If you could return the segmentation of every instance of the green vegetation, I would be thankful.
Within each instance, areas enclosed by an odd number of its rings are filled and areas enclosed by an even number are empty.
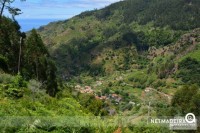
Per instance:
[[[128,0],[124,2],[123,2],[125,6],[124,5],[125,13],[124,11],[125,17],[125,21],[128,22],[137,21],[141,24],[145,24],[149,22],[153,21],[155,25],[160,26],[164,26],[169,25],[171,28],[181,30],[186,30],[195,28],[199,27],[199,21],[200,19],[196,11],[198,11],[198,5],[200,4],[199,1],[195,0],[166,0],[159,0],[161,1],[153,0],[149,1],[143,0]]]
[[[198,61],[200,61],[200,44],[198,44],[195,50],[192,52],[188,54],[181,59],[182,60],[186,58],[190,57],[197,60]]]
[[[0,131],[10,133],[19,132],[62,132],[99,133],[103,132],[108,133],[135,133],[148,132],[155,133],[172,132],[167,127],[151,124],[146,125],[147,117],[170,116],[185,116],[189,111],[199,116],[200,98],[200,59],[199,49],[200,37],[200,19],[198,14],[200,3],[198,0],[125,0],[112,4],[105,8],[98,10],[84,12],[68,20],[55,22],[49,24],[36,30],[34,29],[26,33],[20,32],[20,26],[15,19],[7,18],[1,15],[0,24],[0,119]],[[125,118],[125,123],[118,118]]]
[[[0,48],[1,53],[0,55],[1,69],[11,74],[15,74],[19,73],[27,80],[29,80],[33,78],[45,83],[43,85],[44,88],[46,88],[48,94],[52,95],[50,96],[55,96],[56,92],[58,91],[57,88],[56,74],[56,69],[55,65],[51,59],[51,58],[39,35],[37,34],[36,30],[32,30],[30,35],[26,38],[24,37],[26,37],[25,33],[21,33],[20,31],[20,27],[16,21],[3,17],[2,20],[0,27],[1,27],[0,32],[2,35],[0,38]]]
[[[184,115],[188,113],[192,112],[197,116],[199,116],[200,112],[198,111],[199,109],[198,110],[200,103],[199,99],[200,97],[200,91],[198,87],[199,86],[192,85],[194,86],[185,86],[177,91],[174,96],[172,100],[172,114],[178,115],[176,114],[183,115]]]
[[[200,62],[195,59],[189,58],[189,57],[185,59],[179,63],[180,67],[180,72],[178,73],[178,77],[182,78],[183,82],[191,84],[195,84],[195,83],[199,85],[200,85],[200,79],[199,81],[200,72],[199,67],[200,69]]]
[[[126,48],[130,49],[132,47],[136,48],[137,52],[143,52],[148,50],[151,46],[158,47],[167,46],[172,43],[176,42],[180,35],[188,31],[199,27],[199,23],[200,19],[198,14],[197,16],[199,2],[195,0],[186,1],[182,0],[172,0],[168,1],[164,0],[157,1],[153,0],[152,1],[140,0],[128,0],[124,1],[118,2],[100,10],[88,11],[76,16],[69,20],[56,22],[40,28],[38,30],[42,37],[45,43],[49,46],[50,53],[55,59],[58,69],[58,73],[64,77],[68,77],[70,75],[79,74],[84,71],[90,71],[91,74],[96,75],[106,72],[108,66],[114,70],[110,71],[118,70],[121,64],[116,62],[114,63],[110,62],[108,65],[107,60],[112,59],[117,56],[106,57],[107,49],[111,49],[115,54],[122,54],[126,55],[126,51],[118,52],[114,52],[118,49]],[[132,51],[133,58],[137,56],[136,51]],[[130,68],[129,64],[125,63],[124,68]],[[98,69],[95,63],[98,57]],[[178,11],[181,15],[175,15]],[[96,72],[92,72],[95,68]]]
[[[83,110],[84,110],[78,102],[71,97],[59,97],[59,99],[51,97],[41,90],[41,88],[36,88],[39,87],[40,82],[34,82],[34,84],[29,82],[27,87],[27,82],[22,80],[22,77],[18,76],[14,77],[6,74],[0,74],[1,80],[0,90],[1,90],[0,98],[1,100],[0,104],[1,104],[0,114],[1,118],[0,127],[1,132],[7,132],[11,133],[16,132],[43,132],[52,131],[56,132],[67,131],[71,132],[72,131],[80,131],[84,129],[78,128],[72,128],[65,126],[61,121],[57,121],[54,123],[59,122],[63,125],[61,128],[54,127],[53,118],[57,116],[58,117],[64,115],[68,115],[65,117],[76,116],[89,116],[89,114],[84,113]],[[39,122],[35,123],[36,120],[39,120]]]

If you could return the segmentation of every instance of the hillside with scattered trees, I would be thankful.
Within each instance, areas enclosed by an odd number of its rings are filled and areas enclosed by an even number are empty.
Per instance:
[[[97,74],[107,69],[106,65],[105,54],[109,53],[105,51],[109,49],[115,52],[116,50],[128,48],[130,51],[130,47],[136,50],[131,50],[129,53],[133,55],[141,52],[145,53],[151,47],[157,47],[155,48],[166,46],[177,41],[180,37],[182,35],[194,29],[199,27],[200,18],[198,14],[200,12],[199,8],[200,2],[197,0],[192,0],[188,1],[184,0],[159,0],[161,1],[153,0],[126,0],[124,1],[118,2],[100,10],[88,11],[82,13],[68,20],[51,23],[49,25],[39,28],[38,31],[41,35],[45,43],[48,47],[58,67],[58,73],[65,77],[79,73],[83,71],[88,71],[96,69],[97,72],[90,72]],[[113,68],[116,66],[120,66],[121,62],[111,63]],[[98,61],[94,60],[100,58]]]
[[[21,28],[14,16],[21,14],[21,10],[10,6],[11,1],[0,0],[1,13],[0,16],[0,131],[8,133],[35,132],[56,132],[105,133],[169,133],[188,132],[186,131],[170,130],[168,127],[149,123],[150,118],[172,116],[184,116],[188,113],[194,113],[194,115],[199,116],[200,104],[200,16],[200,0],[128,0],[120,1],[98,10],[86,11],[68,20],[53,22],[38,29],[33,29],[27,33],[21,32]],[[11,14],[12,18],[5,17],[3,11],[8,9]],[[199,126],[197,130],[192,132],[199,133]]]

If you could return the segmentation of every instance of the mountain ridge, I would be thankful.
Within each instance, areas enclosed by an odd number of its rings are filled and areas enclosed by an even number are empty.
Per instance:
[[[200,2],[196,0],[183,0],[169,1],[163,0],[159,1],[153,0],[154,1],[144,0],[141,1],[137,0],[127,0],[125,1],[121,1],[99,10],[87,11],[80,14],[68,20],[51,23],[49,25],[39,28],[38,31],[41,34],[42,38],[49,49],[57,64],[60,74],[64,72],[67,75],[76,74],[72,71],[83,71],[77,68],[83,68],[92,69],[91,64],[100,52],[99,50],[108,48],[115,49],[122,47],[131,46],[136,47],[137,51],[147,51],[151,46],[160,47],[176,41],[180,36],[195,28],[199,27],[200,19],[198,15]],[[177,12],[183,14],[177,16]],[[82,59],[84,55],[87,60]],[[156,13],[158,15],[154,18]]]

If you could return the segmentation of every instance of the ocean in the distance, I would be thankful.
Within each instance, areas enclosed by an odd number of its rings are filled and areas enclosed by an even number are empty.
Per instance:
[[[17,19],[17,20],[21,27],[21,31],[26,32],[34,28],[36,28],[36,29],[40,27],[41,26],[47,25],[48,23],[60,20],[62,19]]]

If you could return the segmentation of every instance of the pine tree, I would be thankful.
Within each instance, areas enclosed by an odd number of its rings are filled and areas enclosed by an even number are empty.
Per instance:
[[[12,16],[14,19],[14,16],[21,14],[21,10],[18,8],[16,8],[9,5],[15,1],[16,0],[0,0],[0,6],[1,4],[0,9],[0,23],[1,25],[1,21],[3,14],[5,8],[8,9],[9,12]],[[26,0],[22,0],[20,1],[24,1]]]
[[[3,55],[7,60],[7,64],[9,72],[16,74],[17,72],[17,68],[18,60],[16,59],[16,55],[18,55],[19,51],[19,43],[21,31],[20,33],[20,27],[18,23],[17,22],[5,17],[2,17],[2,22],[0,26],[0,51],[1,55]]]
[[[57,70],[55,65],[51,59],[49,54],[40,36],[34,28],[31,32],[29,37],[27,38],[25,50],[25,63],[26,65],[23,72],[24,77],[25,77],[28,79],[34,78],[42,82],[43,83],[43,87],[45,87],[47,93],[51,96],[55,96],[58,90],[57,88],[56,71]]]

